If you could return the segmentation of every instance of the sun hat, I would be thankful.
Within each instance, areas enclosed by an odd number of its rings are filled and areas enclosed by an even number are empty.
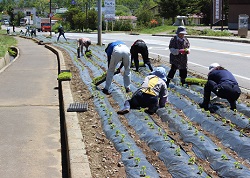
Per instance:
[[[166,76],[166,72],[165,68],[161,67],[157,67],[154,69],[155,70],[150,73],[151,75],[155,75],[160,78],[166,82],[167,81]]]
[[[179,34],[187,34],[186,29],[184,26],[179,26],[176,32],[177,36]]]
[[[210,72],[215,68],[220,66],[221,65],[217,63],[213,63],[211,64],[210,64],[209,68],[209,72]]]

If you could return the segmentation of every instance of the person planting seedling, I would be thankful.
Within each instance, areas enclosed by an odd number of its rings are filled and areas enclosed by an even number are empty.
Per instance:
[[[157,68],[146,77],[145,77],[144,81],[139,89],[133,94],[132,98],[126,101],[125,100],[124,106],[121,110],[117,112],[117,113],[122,115],[127,113],[132,109],[149,108],[144,111],[149,114],[153,114],[158,110],[156,109],[165,107],[166,101],[167,103],[168,92],[166,84],[166,73],[165,68],[161,67],[157,67]]]
[[[88,49],[91,44],[91,40],[88,38],[82,38],[78,39],[77,43],[78,45],[77,50],[78,58],[80,58],[80,52],[83,57],[83,47],[84,47],[86,48],[85,53],[85,54],[90,53],[92,52]]]

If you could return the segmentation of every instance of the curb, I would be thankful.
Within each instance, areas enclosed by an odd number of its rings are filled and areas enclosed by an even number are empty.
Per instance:
[[[69,104],[74,102],[73,99],[70,87],[70,83],[65,81],[63,82],[59,82],[61,83],[62,95],[62,100],[65,118],[65,134],[67,145],[68,162],[68,166],[69,170],[68,170],[70,178],[92,178],[87,153],[86,155],[85,145],[83,141],[83,138],[80,126],[78,120],[77,113],[75,112],[66,112],[67,110],[67,106],[69,106]],[[67,69],[65,64],[63,55],[61,51],[49,45],[45,45],[46,49],[47,48],[57,55],[59,67],[58,65],[58,71]]]

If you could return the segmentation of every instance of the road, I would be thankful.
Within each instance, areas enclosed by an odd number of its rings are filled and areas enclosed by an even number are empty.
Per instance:
[[[208,66],[212,63],[216,62],[218,63],[233,73],[241,87],[250,90],[250,75],[249,71],[250,61],[250,44],[245,43],[229,42],[222,41],[216,40],[200,39],[196,38],[189,38],[191,46],[191,52],[189,56],[188,66],[189,70],[193,71],[206,77],[208,70]],[[121,40],[125,42],[130,47],[136,39],[143,39],[147,43],[149,50],[150,56],[155,58],[159,55],[164,62],[169,62],[169,51],[168,47],[169,43],[171,37],[167,37],[147,35],[131,35],[123,33],[107,33],[102,35],[102,43],[107,44],[116,40]],[[67,38],[76,39],[80,37],[87,37],[91,39],[93,43],[97,43],[98,39],[97,40],[98,34],[89,34],[69,33],[64,34]],[[45,34],[44,31],[36,34]]]
[[[228,42],[216,40],[199,39],[195,38],[189,38],[191,46],[191,52],[189,56],[189,60],[188,65],[189,69],[202,75],[206,77],[208,70],[208,66],[212,63],[216,62],[218,63],[233,73],[237,80],[240,86],[246,89],[250,89],[250,75],[249,71],[250,61],[250,44],[233,42]],[[136,39],[143,39],[147,43],[151,57],[157,57],[158,55],[165,61],[169,61],[169,51],[168,47],[170,39],[170,37],[155,36],[149,35],[130,35],[123,33],[111,33],[107,34],[102,34],[102,43],[107,44],[113,41],[117,40],[121,40],[125,42],[130,47]],[[97,43],[97,34],[83,34],[82,36],[90,38],[94,43]],[[69,38],[77,39],[81,35],[73,33],[68,33],[65,35]]]

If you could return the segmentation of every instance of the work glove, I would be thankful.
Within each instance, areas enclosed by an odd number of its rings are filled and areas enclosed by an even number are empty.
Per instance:
[[[180,49],[179,52],[181,54],[189,54],[190,53],[190,49],[186,48],[184,49]]]

